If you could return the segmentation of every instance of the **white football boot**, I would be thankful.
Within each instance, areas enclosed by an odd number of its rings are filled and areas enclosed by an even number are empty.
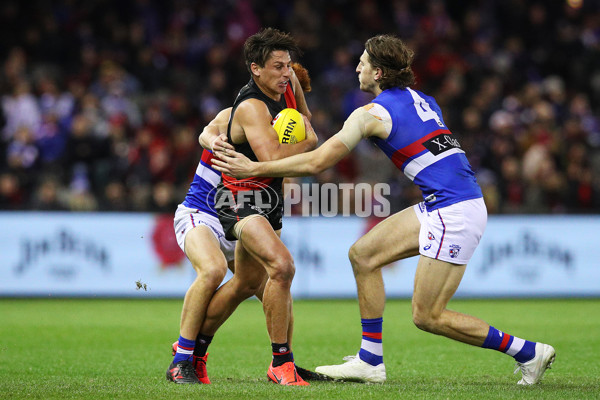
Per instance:
[[[522,379],[517,383],[520,385],[532,385],[538,383],[541,379],[546,369],[550,369],[552,364],[555,360],[555,350],[552,346],[537,342],[535,348],[535,355],[533,359],[524,363],[517,362],[515,366],[515,374],[520,368],[522,375]]]
[[[316,372],[330,377],[337,380],[343,380],[370,383],[384,383],[386,379],[385,365],[382,363],[376,366],[373,366],[361,360],[358,355],[351,355],[343,358],[346,362],[338,365],[320,366],[315,369]]]

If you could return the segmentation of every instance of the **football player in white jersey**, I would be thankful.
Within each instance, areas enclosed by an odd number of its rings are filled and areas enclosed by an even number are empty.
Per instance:
[[[339,132],[315,150],[283,159],[266,162],[252,162],[241,154],[234,152],[229,144],[219,141],[215,148],[218,158],[214,167],[221,172],[241,178],[248,176],[297,176],[314,175],[332,166],[344,157],[363,139],[368,139],[381,149],[401,171],[422,190],[423,202],[392,215],[376,226],[351,246],[349,255],[356,281],[363,333],[360,351],[354,356],[348,356],[344,364],[318,367],[316,371],[336,379],[345,379],[382,384],[386,379],[382,347],[382,327],[385,296],[381,268],[397,260],[420,255],[415,276],[412,303],[413,322],[422,330],[476,346],[498,350],[514,357],[523,376],[518,384],[527,385],[538,383],[555,358],[555,349],[550,345],[525,340],[502,332],[478,318],[447,309],[447,304],[459,286],[468,262],[477,246],[487,224],[487,212],[479,186],[459,142],[446,127],[439,107],[433,98],[410,88],[415,81],[411,67],[413,53],[400,39],[390,35],[381,35],[368,39],[356,70],[361,89],[376,96],[372,102],[355,110],[348,118]]]

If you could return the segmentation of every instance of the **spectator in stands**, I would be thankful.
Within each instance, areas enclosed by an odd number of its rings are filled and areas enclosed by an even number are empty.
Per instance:
[[[198,162],[197,144],[190,140],[226,104],[230,104],[245,81],[245,67],[239,60],[240,44],[262,26],[273,26],[293,33],[306,50],[304,60],[312,76],[313,90],[307,99],[315,113],[313,121],[316,131],[334,131],[355,107],[370,100],[347,85],[360,53],[360,43],[377,32],[399,34],[419,55],[415,68],[418,88],[433,95],[441,105],[445,120],[455,128],[479,178],[491,213],[600,212],[600,142],[600,80],[596,69],[600,62],[600,4],[596,2],[452,2],[447,0],[409,1],[360,0],[345,8],[344,3],[297,0],[263,13],[261,1],[224,2],[209,0],[202,3],[114,2],[108,13],[101,1],[77,4],[64,0],[40,3],[38,12],[31,14],[28,2],[13,2],[10,11],[0,10],[2,67],[0,71],[0,171],[6,190],[0,209],[42,208],[38,195],[51,190],[43,183],[48,171],[57,181],[57,188],[70,190],[75,164],[84,163],[87,173],[87,186],[85,209],[150,211],[157,209],[151,193],[166,191],[154,187],[170,183],[177,194],[186,190],[190,166]],[[342,179],[349,181],[368,179],[371,172],[371,152],[365,146],[318,180]],[[391,175],[389,182],[394,188],[392,206],[401,209],[414,199],[410,189]],[[129,201],[116,200],[124,190]]]

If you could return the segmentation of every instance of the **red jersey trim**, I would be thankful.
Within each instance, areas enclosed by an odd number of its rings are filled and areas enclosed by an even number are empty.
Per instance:
[[[205,149],[204,149],[201,156],[201,161],[208,165],[208,166],[212,167],[212,160],[214,157],[213,153]]]
[[[440,129],[430,133],[414,142],[413,143],[395,151],[391,159],[396,166],[401,169],[402,165],[410,158],[420,153],[426,149],[422,143],[432,138],[442,134],[451,134],[450,130],[444,129]]]
[[[287,86],[284,96],[286,102],[287,108],[292,108],[297,109],[297,105],[294,93],[292,87],[291,81],[290,81]]]
[[[240,191],[259,190],[271,184],[275,178],[269,177],[254,177],[242,179],[238,179],[222,174],[222,179],[224,187],[228,189],[234,194]],[[291,108],[298,109],[291,82],[289,82],[286,89],[284,96],[287,108]],[[212,160],[213,156],[210,152],[210,156],[209,160]],[[204,153],[201,158],[204,162]]]
[[[222,174],[222,179],[224,187],[231,191],[234,195],[235,194],[240,191],[244,191],[259,190],[263,189],[268,186],[273,182],[275,178],[269,177],[256,177],[241,179],[236,179],[230,176]]]

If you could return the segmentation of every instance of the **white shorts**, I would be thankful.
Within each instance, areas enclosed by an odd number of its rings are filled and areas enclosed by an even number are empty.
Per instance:
[[[480,241],[487,223],[487,211],[483,198],[464,201],[428,212],[423,202],[413,206],[421,225],[419,239],[419,251],[421,255],[459,265],[468,263]]]
[[[228,262],[234,260],[234,255],[236,242],[225,239],[225,235],[222,227],[218,219],[213,216],[192,208],[187,207],[182,204],[179,204],[174,216],[174,228],[178,244],[185,254],[185,240],[187,233],[197,226],[202,225],[209,227],[220,244],[220,247]]]

